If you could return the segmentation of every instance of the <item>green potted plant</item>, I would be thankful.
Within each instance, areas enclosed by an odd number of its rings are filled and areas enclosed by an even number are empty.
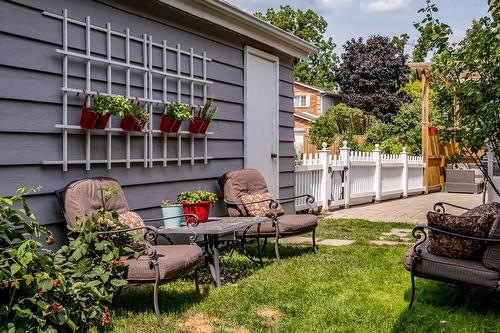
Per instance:
[[[165,108],[160,127],[160,131],[168,133],[173,132],[178,132],[183,120],[191,120],[192,116],[187,105],[181,103],[177,101],[168,104]]]
[[[89,95],[85,92],[85,97],[83,105],[82,110],[80,121],[80,127],[84,129],[91,129],[95,127],[96,122],[99,117],[99,113],[95,112],[95,110],[92,110],[92,107],[87,106]]]
[[[198,133],[203,134],[205,134],[211,121],[214,119],[218,111],[218,107],[214,104],[213,99],[209,99],[205,104],[201,112],[200,118],[204,120],[203,121],[202,125],[201,125]]]
[[[107,96],[97,93],[97,95],[93,96],[91,100],[91,109],[99,114],[95,127],[97,129],[104,129],[106,126],[111,116],[119,113],[120,110],[126,110],[130,107],[130,103],[125,97],[121,96]]]
[[[178,199],[177,201],[183,205],[184,214],[193,214],[197,216],[200,222],[206,222],[208,219],[211,204],[217,201],[217,196],[215,193],[200,189],[196,191],[188,191],[182,192],[178,195]]]
[[[171,201],[168,197],[161,201],[162,214],[164,219],[163,223],[166,228],[176,228],[180,227],[182,220],[181,216],[184,214],[183,209],[183,205],[179,203]],[[170,217],[179,217],[177,218],[172,218]],[[166,220],[167,218],[171,218],[171,219]]]
[[[135,104],[134,102],[131,107],[131,114],[135,121],[133,130],[136,131],[141,131],[145,128],[144,127],[149,120],[149,114],[146,109],[142,106],[140,104],[138,99]]]

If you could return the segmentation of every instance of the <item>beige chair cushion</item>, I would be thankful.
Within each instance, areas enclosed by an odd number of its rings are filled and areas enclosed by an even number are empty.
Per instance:
[[[181,276],[185,273],[199,264],[203,257],[202,249],[196,245],[162,245],[156,247],[159,258],[160,280],[170,280]],[[122,258],[128,266],[127,280],[140,282],[141,281],[154,281],[155,277],[155,270],[150,268],[147,254],[136,258],[131,258],[129,259],[125,257]]]
[[[491,229],[492,221],[486,217],[477,215],[458,216],[433,212],[428,212],[427,217],[429,226],[438,228],[447,231],[469,236],[485,238]],[[430,231],[428,248],[429,252],[435,255],[453,258],[472,259],[480,258],[485,245],[481,242],[448,235],[434,231]]]
[[[317,226],[317,216],[309,214],[298,214],[296,215],[286,214],[278,217],[279,227],[280,234],[297,234],[304,233],[310,231]],[[275,234],[275,229],[272,225],[272,221],[267,221],[269,222],[261,223],[260,229],[260,234],[268,236]],[[254,225],[247,231],[246,236],[257,236],[257,227],[258,226]],[[237,233],[238,236],[242,236],[244,230],[239,230]]]
[[[265,180],[261,173],[255,169],[243,169],[241,170],[237,170],[226,173],[224,186],[223,190],[225,199],[231,202],[242,203],[241,196],[247,194],[256,194],[269,193]],[[229,205],[228,210],[229,216],[235,217],[248,216],[247,212],[242,205],[234,206]]]
[[[427,250],[428,240],[417,248],[422,249],[421,258],[421,262],[416,264],[415,269],[415,275],[429,278],[442,279],[458,283],[470,284],[495,290],[500,291],[500,272],[488,269],[483,266],[480,261],[451,258],[444,257],[431,254]],[[414,255],[413,246],[406,254],[404,258],[404,265],[406,270],[411,271],[412,261]]]
[[[270,206],[272,198],[269,192],[266,193],[248,194],[243,194],[240,198],[243,204],[248,216],[265,217],[273,217],[273,211]],[[283,215],[284,211],[281,205],[278,202],[278,204],[274,211],[277,215]],[[256,201],[258,203],[252,203]]]
[[[64,193],[64,207],[66,220],[70,228],[74,229],[79,228],[76,221],[77,217],[82,219],[94,212],[102,206],[102,200],[101,191],[97,190],[100,188],[114,188],[118,190],[118,196],[109,200],[107,209],[111,211],[116,211],[120,214],[129,211],[129,207],[127,203],[122,189],[120,185],[117,181],[109,179],[82,179],[71,184]]]

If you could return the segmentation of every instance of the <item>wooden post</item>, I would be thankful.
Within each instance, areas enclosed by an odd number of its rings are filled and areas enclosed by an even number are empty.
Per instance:
[[[422,90],[422,152],[423,160],[425,164],[424,173],[424,185],[426,189],[426,194],[428,191],[428,174],[429,152],[429,74],[428,70],[424,69],[421,74]]]

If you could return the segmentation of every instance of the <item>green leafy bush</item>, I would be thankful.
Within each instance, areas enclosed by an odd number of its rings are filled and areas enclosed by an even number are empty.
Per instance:
[[[382,153],[387,154],[401,154],[403,147],[403,146],[396,137],[392,137],[383,141],[380,145],[380,149]]]
[[[329,147],[334,141],[337,134],[341,135],[349,141],[355,142],[354,136],[365,134],[368,128],[376,121],[375,117],[364,114],[363,111],[357,108],[352,108],[342,103],[328,109],[325,114],[317,118],[311,127],[309,134],[312,142],[319,150],[322,146],[322,142],[326,142]]]
[[[374,146],[376,144],[380,144],[384,141],[391,137],[394,133],[394,129],[392,125],[378,121],[373,123],[367,131],[367,138],[365,142],[365,146],[366,145]]]
[[[204,201],[216,202],[217,200],[217,196],[215,193],[200,189],[194,192],[193,191],[189,191],[181,192],[178,196],[178,202],[183,203],[196,203]]]
[[[82,222],[80,231],[69,234],[69,243],[54,253],[42,247],[41,243],[34,239],[45,235],[48,244],[54,243],[54,236],[43,227],[37,224],[35,216],[30,211],[24,196],[30,191],[20,187],[19,194],[9,198],[0,197],[0,332],[83,332],[94,326],[102,328],[109,327],[111,323],[109,308],[115,288],[125,285],[126,281],[122,278],[126,268],[120,258],[124,255],[139,255],[145,245],[132,241],[137,237],[129,233],[106,235],[99,235],[98,232],[126,228],[118,222],[117,214],[102,208]]]
[[[166,106],[164,111],[164,115],[172,119],[177,120],[191,120],[192,116],[187,105],[181,103],[177,101],[173,102],[172,102]]]

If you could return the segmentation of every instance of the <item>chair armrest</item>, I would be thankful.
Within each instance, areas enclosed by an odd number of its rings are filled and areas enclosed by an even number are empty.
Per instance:
[[[272,214],[271,218],[273,222],[273,226],[278,223],[276,209],[278,208],[279,202],[273,199],[267,199],[250,202],[246,203],[242,203],[234,202],[224,199],[224,202],[229,205],[233,205],[242,206],[250,204],[254,204],[258,203],[269,202],[269,207],[272,213]]]
[[[316,209],[316,212],[318,212],[317,209],[318,208],[316,204],[314,196],[313,196],[309,194],[305,194],[303,195],[299,195],[291,197],[283,198],[279,198],[275,200],[281,203],[295,202],[295,199],[302,198],[306,197],[306,204],[308,205],[309,209],[308,208],[309,213],[314,214]]]
[[[445,213],[445,205],[457,208],[468,211],[471,208],[468,208],[445,202],[438,202],[433,206],[433,210],[438,213]]]
[[[414,250],[415,254],[419,256],[422,250],[417,247],[424,243],[428,236],[428,234],[425,229],[433,231],[460,238],[465,239],[479,241],[486,243],[500,244],[500,238],[484,238],[466,235],[461,234],[437,228],[432,226],[426,225],[418,225],[413,228],[412,233],[413,237],[418,241],[414,246]]]
[[[179,218],[185,218],[186,222],[186,226],[190,231],[192,234],[189,238],[192,244],[193,244],[197,241],[198,235],[193,228],[194,227],[198,226],[199,222],[199,219],[197,215],[193,214],[182,214],[182,215],[165,218],[157,218],[143,219],[144,222],[162,221],[170,219]],[[172,240],[165,234],[163,232],[161,235],[167,239],[171,244],[173,244]]]

